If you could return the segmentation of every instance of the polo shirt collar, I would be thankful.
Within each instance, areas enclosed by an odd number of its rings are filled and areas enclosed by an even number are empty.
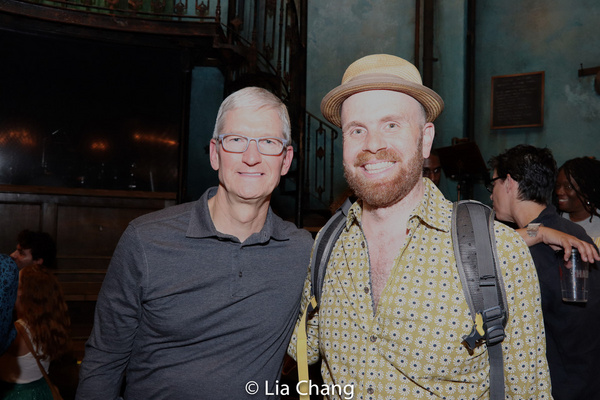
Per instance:
[[[217,231],[211,218],[208,206],[208,200],[217,194],[217,187],[211,187],[198,199],[191,210],[191,216],[186,235],[187,237],[196,238],[202,238],[215,237],[223,239],[238,239],[230,235],[221,233]],[[261,231],[250,236],[245,243],[251,244],[254,243],[266,243],[271,238],[278,241],[289,240],[290,236],[285,230],[281,223],[280,218],[274,214],[271,208],[269,207],[265,223]]]
[[[452,208],[452,203],[446,200],[438,188],[428,179],[423,178],[425,188],[422,200],[415,208],[409,218],[409,227],[415,223],[423,223],[432,228],[445,232],[449,232],[451,228]],[[349,210],[346,222],[346,229],[349,229],[352,224],[356,223],[360,224],[362,215],[362,202],[359,200],[353,204]]]

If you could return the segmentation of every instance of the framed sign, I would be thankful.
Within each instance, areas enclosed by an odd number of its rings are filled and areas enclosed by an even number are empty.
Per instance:
[[[543,127],[544,83],[544,71],[536,72],[492,77],[491,92],[491,129],[503,129],[529,127]]]

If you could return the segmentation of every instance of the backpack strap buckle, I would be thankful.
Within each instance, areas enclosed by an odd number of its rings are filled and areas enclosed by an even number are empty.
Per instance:
[[[503,341],[505,337],[505,333],[503,321],[504,319],[504,315],[502,310],[500,306],[496,306],[483,311],[483,324],[485,331],[485,340],[488,347],[495,345]]]
[[[475,319],[475,323],[471,332],[469,335],[463,336],[462,344],[466,347],[470,355],[472,355],[474,350],[484,342],[489,346],[492,346],[501,342],[502,342],[505,337],[503,322],[504,315],[500,306],[496,306],[477,313]]]

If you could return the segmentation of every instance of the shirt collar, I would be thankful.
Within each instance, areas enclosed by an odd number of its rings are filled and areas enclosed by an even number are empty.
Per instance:
[[[211,218],[208,206],[208,199],[212,198],[217,192],[217,187],[211,187],[195,203],[191,211],[191,216],[186,236],[192,238],[203,238],[214,237],[232,240],[237,238],[217,231]],[[271,238],[280,241],[289,240],[290,234],[285,230],[281,219],[273,213],[272,209],[269,207],[265,223],[261,231],[252,235],[246,240],[245,244],[262,243],[266,243]]]
[[[445,199],[443,195],[437,187],[428,179],[423,178],[425,188],[423,197],[421,201],[413,210],[409,219],[408,227],[412,229],[415,224],[423,223],[432,228],[446,232],[449,232],[451,227],[452,207],[452,203]],[[352,205],[348,212],[346,223],[346,229],[349,229],[352,224],[356,223],[360,225],[362,216],[362,202],[359,200]]]

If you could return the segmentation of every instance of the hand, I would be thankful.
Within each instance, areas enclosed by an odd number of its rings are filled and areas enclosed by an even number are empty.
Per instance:
[[[557,230],[541,226],[538,235],[543,243],[547,244],[555,250],[559,250],[564,249],[564,258],[566,262],[570,258],[572,246],[573,247],[577,248],[583,261],[586,262],[592,263],[596,261],[600,261],[600,255],[595,246],[587,242],[581,240],[573,236]]]

